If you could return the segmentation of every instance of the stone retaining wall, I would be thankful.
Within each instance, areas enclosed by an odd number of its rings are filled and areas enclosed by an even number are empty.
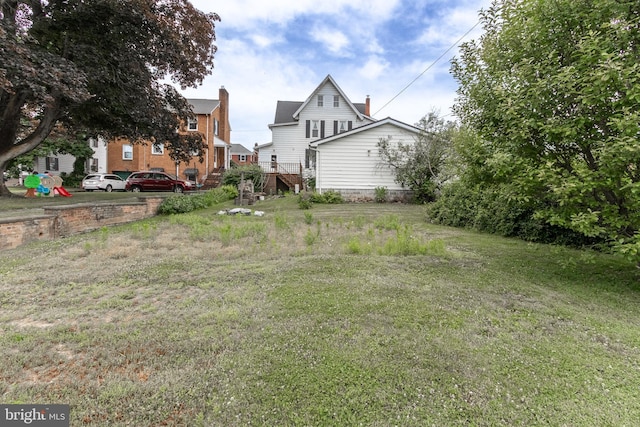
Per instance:
[[[46,240],[73,235],[98,229],[102,227],[135,221],[156,215],[159,206],[165,198],[161,196],[154,196],[150,197],[138,197],[138,202],[121,202],[109,204],[84,204],[53,206],[44,208],[44,215],[26,217],[4,218],[0,219],[0,250],[14,248],[33,241]]]

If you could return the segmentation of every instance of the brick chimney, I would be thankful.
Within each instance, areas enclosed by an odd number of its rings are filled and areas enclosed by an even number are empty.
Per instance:
[[[219,137],[230,144],[229,112],[229,95],[227,90],[222,85],[219,90],[220,112]]]
[[[366,96],[365,107],[365,112],[363,113],[367,116],[370,116],[370,96],[368,95]]]

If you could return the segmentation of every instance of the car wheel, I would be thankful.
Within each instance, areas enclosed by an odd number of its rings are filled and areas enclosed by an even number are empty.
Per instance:
[[[137,186],[133,186],[131,189],[132,192],[141,192],[141,187]]]
[[[178,185],[177,184],[174,188],[174,192],[177,193],[183,193],[184,191],[183,187]]]
[[[107,187],[105,189],[106,192],[112,192],[113,190],[112,186],[111,185],[107,185]]]

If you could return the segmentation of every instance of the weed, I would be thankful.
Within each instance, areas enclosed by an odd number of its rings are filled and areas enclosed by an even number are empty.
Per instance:
[[[400,224],[398,216],[394,214],[387,214],[380,218],[376,219],[374,225],[378,228],[384,230],[397,230],[400,228]]]
[[[304,215],[304,219],[305,223],[309,225],[313,223],[313,214],[310,212],[305,212]]]
[[[387,203],[388,191],[386,187],[376,187],[374,190],[374,199],[376,203]]]

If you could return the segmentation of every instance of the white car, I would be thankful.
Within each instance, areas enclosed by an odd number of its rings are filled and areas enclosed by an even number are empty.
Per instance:
[[[89,174],[82,181],[82,188],[86,191],[102,190],[107,192],[118,191],[125,191],[126,181],[117,175],[113,174]]]

